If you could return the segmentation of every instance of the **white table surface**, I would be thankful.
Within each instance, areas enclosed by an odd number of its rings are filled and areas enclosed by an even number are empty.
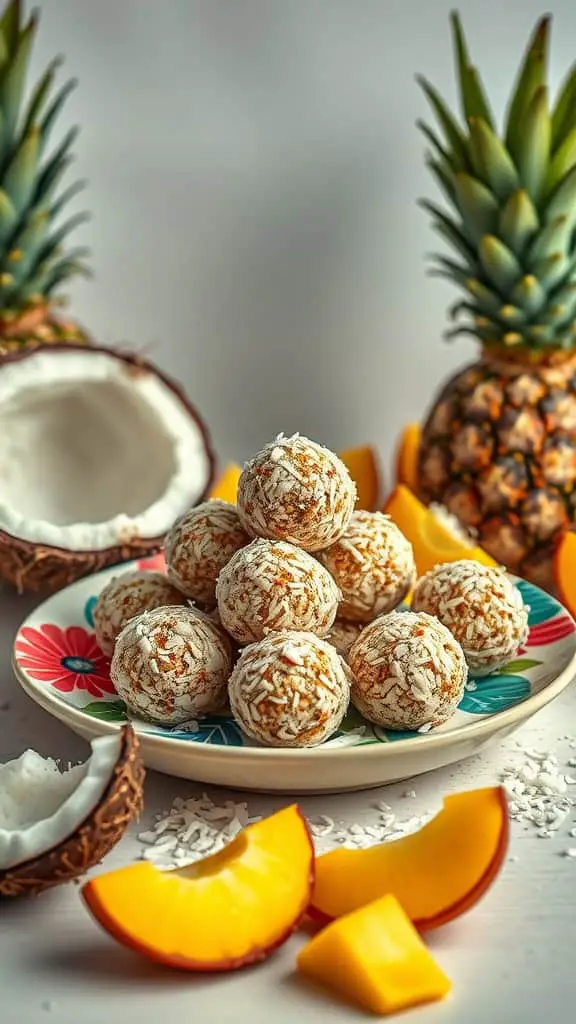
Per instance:
[[[305,988],[294,976],[295,953],[305,938],[294,936],[272,960],[253,969],[214,978],[197,977],[157,968],[114,943],[88,916],[73,884],[53,891],[36,900],[4,901],[0,909],[0,1024],[150,1024],[162,1021],[250,1024],[336,1024],[366,1020],[366,1015]],[[486,1024],[541,1021],[573,1024],[576,989],[576,861],[561,854],[576,841],[568,836],[573,820],[553,840],[539,839],[533,831],[514,824],[510,856],[496,885],[470,914],[429,937],[433,952],[453,982],[453,992],[445,1002],[407,1012],[401,1019],[419,1024]],[[28,747],[65,760],[85,759],[88,745],[33,704],[18,688],[10,669],[11,642],[17,626],[35,602],[0,589],[0,633],[2,665],[0,685],[0,757],[3,762]],[[406,784],[354,795],[302,799],[302,807],[310,814],[325,813],[351,822],[365,819],[376,799],[386,799],[402,817],[434,810],[445,792],[495,782],[515,747],[515,738],[457,766],[412,781],[417,798],[405,798]],[[515,735],[524,744],[554,751],[565,760],[576,755],[565,735],[576,732],[576,686],[572,687]],[[129,861],[142,850],[135,837],[154,811],[169,807],[174,795],[193,796],[200,786],[152,773],[147,780],[144,819],[105,862],[107,867]],[[251,813],[263,815],[279,804],[273,797],[247,796]],[[224,794],[210,793],[215,800]]]

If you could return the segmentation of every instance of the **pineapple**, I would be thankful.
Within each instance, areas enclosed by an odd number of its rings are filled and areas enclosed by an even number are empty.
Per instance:
[[[552,590],[554,547],[558,532],[576,520],[576,63],[570,70],[552,106],[546,82],[550,18],[540,20],[527,46],[507,110],[503,132],[499,133],[476,67],[472,66],[459,15],[451,14],[462,118],[455,117],[431,84],[419,78],[441,132],[419,123],[431,147],[426,160],[445,197],[448,209],[422,200],[438,232],[453,250],[450,256],[435,254],[432,274],[452,280],[465,294],[449,311],[455,326],[447,332],[448,339],[465,332],[480,342],[480,360],[450,379],[433,405],[423,428],[419,459],[419,492],[424,501],[441,503],[478,537],[480,544],[506,567]]]
[[[78,181],[59,194],[58,188],[71,160],[70,151],[79,129],[73,127],[58,145],[49,150],[52,133],[63,105],[75,84],[68,80],[52,99],[51,93],[60,59],[53,61],[29,96],[25,97],[27,67],[37,27],[37,16],[34,12],[27,21],[23,19],[20,0],[10,0],[0,18],[0,355],[50,342],[85,341],[85,335],[76,325],[57,316],[56,311],[62,300],[56,295],[61,285],[74,275],[87,273],[83,260],[85,249],[63,251],[63,243],[69,234],[87,215],[78,214],[61,223],[60,216],[67,203],[84,185]]]

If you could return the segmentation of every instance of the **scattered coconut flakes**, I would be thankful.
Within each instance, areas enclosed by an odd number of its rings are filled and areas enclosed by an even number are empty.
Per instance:
[[[161,868],[180,867],[217,852],[233,839],[245,826],[261,820],[260,816],[250,817],[247,803],[228,800],[221,805],[215,805],[206,793],[198,798],[184,799],[177,796],[168,812],[157,814],[150,829],[141,833],[137,838],[144,845],[143,858],[151,861]],[[527,828],[533,827],[538,838],[551,839],[557,835],[576,805],[576,799],[568,791],[568,787],[575,784],[575,779],[561,771],[557,754],[518,746],[519,763],[507,766],[500,777],[507,793],[511,819]],[[317,853],[336,848],[365,848],[375,844],[400,838],[422,827],[431,817],[430,813],[399,820],[388,802],[381,800],[372,805],[377,818],[368,824],[348,823],[321,814],[307,820]],[[567,847],[563,855],[570,859],[576,858],[576,847]],[[403,792],[404,798],[416,798],[416,791],[412,789]],[[351,733],[329,742],[335,745],[346,741]],[[576,827],[571,827],[568,835],[576,839]],[[514,864],[519,860],[516,855],[507,858]],[[576,758],[567,763],[576,768]]]
[[[262,818],[250,817],[247,804],[227,801],[221,806],[216,805],[204,793],[201,798],[184,799],[179,797],[174,800],[171,809],[165,814],[156,815],[151,828],[139,834],[138,839],[144,846],[143,859],[151,861],[160,868],[180,867],[217,852],[233,839],[242,828]],[[388,804],[381,801],[374,807],[378,813],[377,820],[364,825],[336,821],[327,815],[319,815],[307,821],[318,853],[338,847],[363,848],[385,841],[399,838],[419,829],[431,815],[413,816],[405,820],[398,820]]]
[[[308,821],[309,826],[317,853],[340,847],[362,849],[383,842],[400,838],[419,829],[429,819],[430,815],[414,816],[405,820],[398,820],[392,810],[380,810],[389,807],[381,802],[374,806],[379,813],[377,821],[362,825],[357,823],[349,824],[343,821],[337,822],[325,815],[321,815]]]
[[[518,748],[522,758],[520,763],[506,767],[502,773],[501,780],[507,792],[510,817],[526,827],[531,825],[535,827],[538,838],[549,839],[556,835],[574,808],[576,801],[568,792],[568,787],[574,783],[572,777],[561,771],[557,756],[549,751],[541,751],[531,748]]]
[[[158,814],[149,830],[142,832],[137,838],[147,847],[143,854],[144,859],[152,861],[159,867],[181,866],[219,851],[253,820],[249,815],[247,804],[228,800],[221,806],[216,806],[204,793],[201,798],[184,799],[180,797],[174,799],[171,809],[165,814]]]

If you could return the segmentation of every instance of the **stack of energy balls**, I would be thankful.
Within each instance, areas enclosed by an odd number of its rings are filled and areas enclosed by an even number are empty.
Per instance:
[[[459,704],[469,668],[478,675],[494,671],[512,657],[527,636],[527,610],[518,591],[501,571],[469,561],[441,565],[417,582],[412,546],[389,517],[379,512],[354,511],[357,490],[344,464],[334,453],[299,435],[279,437],[248,462],[240,478],[237,507],[215,499],[195,507],[174,525],[165,542],[167,573],[129,572],[114,578],[102,592],[94,612],[96,634],[103,651],[112,657],[111,677],[118,692],[132,712],[156,723],[178,725],[228,707],[244,733],[259,744],[281,747],[310,747],[322,743],[338,729],[351,702],[369,721],[394,730],[426,730],[447,721]],[[396,610],[413,589],[412,611]]]

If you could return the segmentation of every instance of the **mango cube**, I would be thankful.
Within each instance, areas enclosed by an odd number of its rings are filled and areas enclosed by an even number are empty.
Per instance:
[[[452,984],[434,960],[397,899],[392,895],[386,895],[336,920],[321,931],[301,950],[297,960],[298,971],[311,979],[333,989],[346,999],[376,1014],[389,1014],[423,1003],[444,998]]]

